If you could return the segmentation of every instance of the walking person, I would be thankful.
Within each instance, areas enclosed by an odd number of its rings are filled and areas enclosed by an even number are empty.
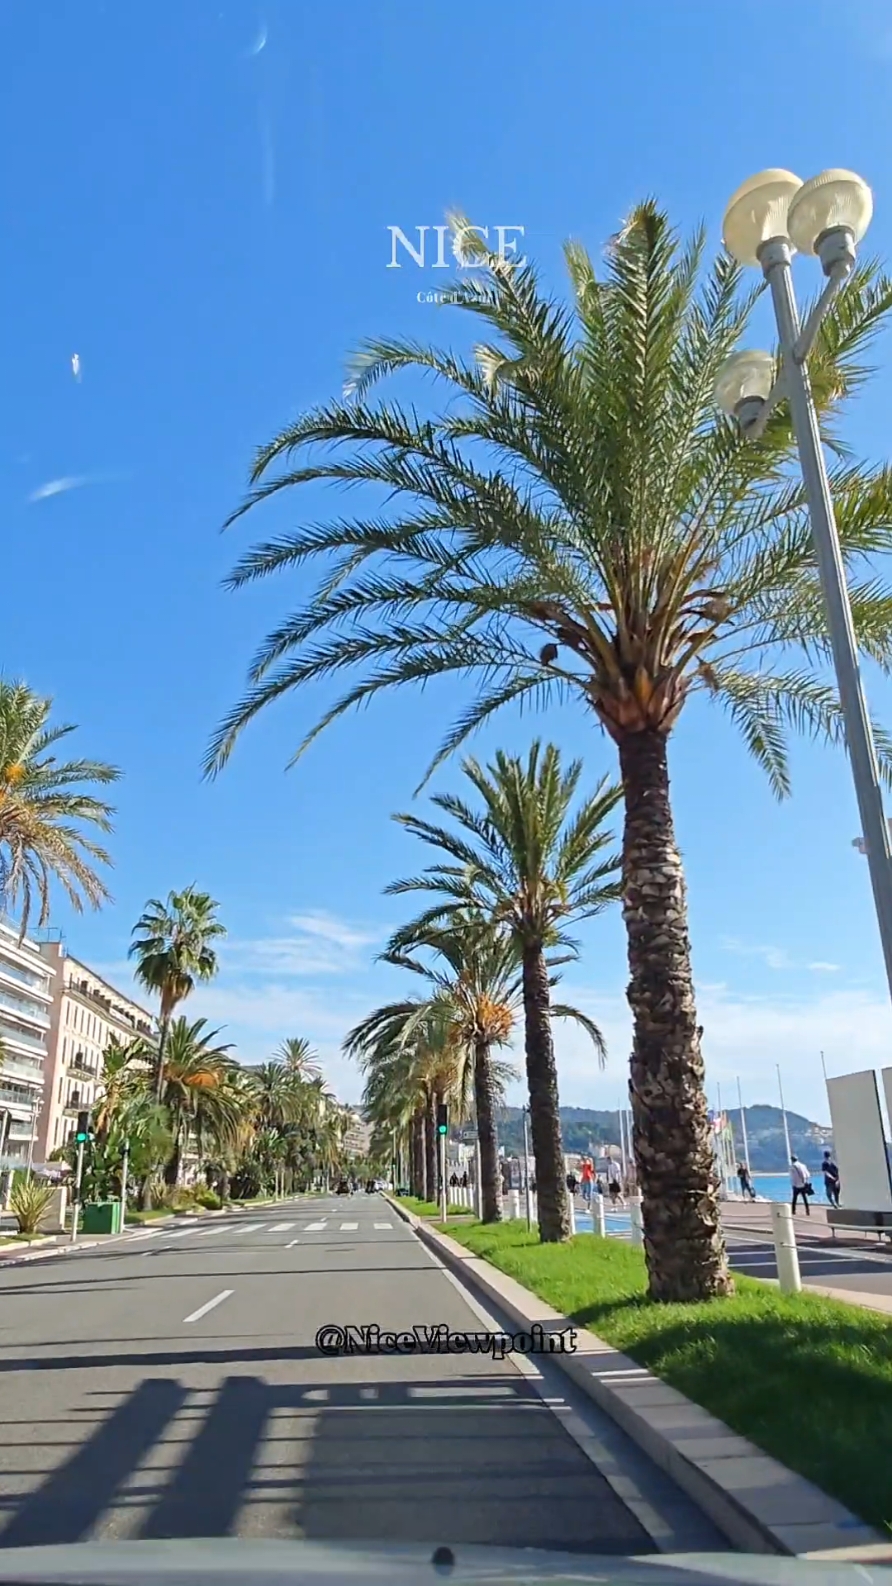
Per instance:
[[[825,1191],[829,1205],[838,1208],[840,1204],[840,1176],[838,1167],[832,1157],[829,1149],[825,1149],[822,1165]]]
[[[609,1193],[612,1207],[615,1209],[618,1202],[621,1196],[621,1187],[617,1178],[614,1175],[609,1182]]]
[[[814,1193],[809,1170],[794,1154],[791,1158],[791,1166],[790,1171],[792,1190],[792,1213],[796,1212],[798,1200],[802,1200],[806,1215],[810,1216],[809,1197]]]
[[[749,1168],[743,1163],[739,1163],[737,1169],[737,1174],[740,1184],[741,1192],[744,1197],[748,1197],[750,1201],[755,1202],[756,1198],[756,1193],[754,1189]]]
[[[592,1162],[587,1158],[582,1160],[581,1169],[581,1186],[583,1199],[586,1205],[590,1205],[592,1196],[593,1183],[594,1175]]]

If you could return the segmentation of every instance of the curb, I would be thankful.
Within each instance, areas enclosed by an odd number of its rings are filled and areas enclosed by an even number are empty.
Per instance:
[[[840,1503],[736,1433],[691,1400],[588,1331],[579,1327],[511,1278],[392,1201],[392,1205],[421,1241],[466,1285],[494,1303],[526,1332],[538,1322],[546,1333],[575,1327],[577,1346],[575,1355],[556,1352],[548,1358],[559,1367],[698,1505],[736,1549],[746,1552],[855,1561],[892,1562],[892,1546]]]

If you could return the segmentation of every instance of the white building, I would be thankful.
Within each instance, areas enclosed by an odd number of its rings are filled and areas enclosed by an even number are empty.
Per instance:
[[[51,1021],[53,966],[44,960],[37,944],[26,937],[20,941],[18,928],[0,916],[0,1171],[27,1166],[34,1153],[46,1075],[45,1069]]]
[[[46,1082],[35,1150],[37,1160],[45,1161],[64,1144],[75,1126],[78,1110],[89,1110],[100,1093],[104,1051],[114,1037],[122,1046],[138,1036],[151,1036],[155,1025],[151,1014],[87,966],[69,955],[61,940],[42,943],[40,953],[53,978],[51,1018],[47,1043]]]

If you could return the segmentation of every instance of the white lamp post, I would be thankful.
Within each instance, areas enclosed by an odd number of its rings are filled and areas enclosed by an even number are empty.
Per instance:
[[[806,182],[785,170],[766,170],[746,181],[732,197],[724,217],[723,234],[726,248],[743,265],[759,265],[770,288],[778,329],[781,357],[778,371],[768,353],[756,351],[735,353],[720,370],[715,387],[716,403],[737,419],[746,434],[757,439],[779,400],[788,399],[798,448],[839,693],[890,992],[892,988],[892,847],[884,813],[874,741],[861,681],[858,651],[816,412],[806,362],[825,312],[854,267],[857,246],[870,222],[874,202],[868,185],[851,171],[831,169]],[[792,279],[791,258],[795,251],[818,256],[828,282],[805,326],[800,326]]]

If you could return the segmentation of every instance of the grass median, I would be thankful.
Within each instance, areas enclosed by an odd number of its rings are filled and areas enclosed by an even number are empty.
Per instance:
[[[436,1219],[440,1217],[441,1209],[439,1205],[413,1196],[397,1196],[393,1198],[414,1215],[424,1218]],[[449,1216],[462,1216],[472,1220],[474,1214],[472,1210],[464,1206],[456,1204],[449,1204],[446,1209]]]
[[[785,1295],[759,1280],[736,1276],[737,1294],[730,1300],[664,1306],[647,1300],[643,1254],[621,1243],[581,1234],[566,1245],[544,1245],[516,1221],[490,1227],[478,1224],[448,1226],[450,1236],[539,1295],[553,1307],[625,1353],[880,1529],[892,1528],[892,1324],[881,1315],[809,1294]]]

